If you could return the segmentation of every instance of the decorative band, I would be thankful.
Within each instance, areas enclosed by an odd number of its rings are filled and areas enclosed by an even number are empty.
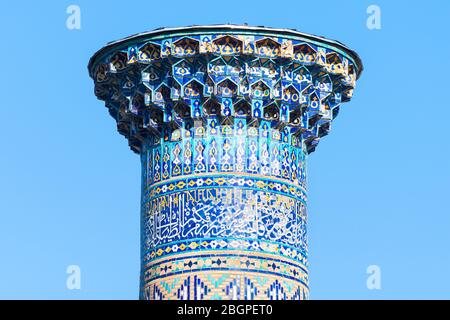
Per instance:
[[[300,283],[307,287],[308,279],[308,274],[306,269],[300,265],[268,255],[225,253],[217,254],[204,253],[196,255],[182,255],[146,266],[143,271],[145,283],[174,275],[186,274],[192,272],[215,271],[237,271],[245,273],[250,272],[277,276],[289,279]]]
[[[300,263],[307,268],[308,264],[307,255],[304,250],[280,243],[271,242],[258,239],[215,238],[200,238],[174,242],[173,242],[153,248],[145,252],[143,256],[143,264],[145,265],[150,262],[158,259],[169,257],[185,252],[189,252],[202,250],[215,250],[217,254],[226,251],[234,251],[269,254],[275,254],[285,258],[293,260]]]
[[[306,205],[307,197],[305,190],[290,183],[286,183],[266,177],[250,176],[245,176],[235,172],[234,175],[229,175],[219,174],[211,176],[205,176],[201,175],[170,180],[165,183],[161,183],[151,186],[146,194],[143,201],[149,201],[160,196],[196,188],[234,188],[258,190],[270,192],[287,196],[299,200]]]
[[[249,271],[244,273],[239,271],[228,270],[219,272],[213,271],[190,272],[180,275],[173,275],[143,283],[141,283],[140,298],[148,300],[304,300],[309,298],[309,290],[308,286],[300,282],[283,277]]]

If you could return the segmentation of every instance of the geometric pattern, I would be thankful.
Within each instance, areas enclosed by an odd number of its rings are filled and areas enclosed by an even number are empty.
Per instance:
[[[300,300],[309,298],[307,222],[307,174],[306,165],[308,155],[314,151],[320,139],[327,135],[342,103],[351,99],[356,82],[363,68],[358,55],[340,43],[291,30],[241,26],[223,25],[165,29],[137,35],[108,45],[93,56],[88,67],[95,84],[95,93],[105,104],[117,124],[118,131],[127,138],[130,148],[140,155],[142,172],[141,217],[141,271],[140,298],[155,300],[203,300],[207,299],[266,300]]]
[[[182,254],[171,257],[165,259],[155,260],[147,264],[144,272],[145,282],[149,282],[158,279],[164,278],[171,275],[184,273],[185,271],[192,272],[207,270],[226,271],[230,269],[248,272],[271,274],[297,281],[306,286],[307,280],[307,274],[303,265],[296,262],[285,260],[278,257],[265,254],[227,252],[205,251],[203,252],[197,252],[194,256],[190,255]]]
[[[105,101],[110,114],[117,121],[118,131],[126,137],[133,151],[140,153],[144,141],[151,135],[165,138],[165,129],[179,128],[190,121],[214,117],[248,117],[255,120],[268,120],[272,125],[287,126],[296,131],[304,143],[308,153],[313,152],[321,137],[328,134],[333,119],[338,115],[341,103],[350,101],[358,77],[362,71],[362,64],[357,54],[338,42],[289,30],[226,25],[214,27],[193,27],[181,29],[163,29],[132,37],[108,45],[94,55],[89,62],[89,72],[95,83],[95,93],[98,98]]]
[[[143,195],[147,201],[154,199],[162,195],[166,195],[189,190],[193,188],[202,188],[206,189],[221,188],[238,188],[242,190],[263,190],[283,195],[297,199],[306,204],[307,196],[306,191],[302,188],[286,183],[285,181],[265,178],[257,175],[247,175],[240,173],[233,172],[225,174],[207,175],[208,174],[187,176],[171,180],[166,183],[153,184]]]
[[[308,289],[300,283],[292,280],[282,279],[268,275],[253,275],[249,276],[235,271],[227,271],[219,274],[215,271],[198,273],[191,273],[182,282],[176,277],[169,277],[161,281],[156,281],[152,282],[145,287],[143,293],[142,298],[148,300],[304,300],[309,298]]]

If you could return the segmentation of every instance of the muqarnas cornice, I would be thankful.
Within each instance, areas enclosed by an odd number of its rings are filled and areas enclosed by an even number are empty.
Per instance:
[[[111,115],[116,119],[119,132],[126,137],[132,150],[139,153],[143,142],[149,134],[161,135],[165,128],[179,129],[186,120],[202,120],[211,117],[229,118],[244,117],[251,121],[268,120],[274,126],[291,128],[291,133],[300,137],[305,143],[308,153],[314,151],[321,137],[329,133],[332,121],[338,114],[341,103],[351,100],[356,81],[362,71],[362,64],[357,54],[338,42],[288,29],[226,25],[160,29],[150,32],[135,35],[109,44],[94,55],[89,62],[89,72],[95,83],[95,93],[98,98],[105,101]]]

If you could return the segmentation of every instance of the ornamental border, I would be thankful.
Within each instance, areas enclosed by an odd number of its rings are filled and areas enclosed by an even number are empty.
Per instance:
[[[261,239],[237,238],[196,238],[192,239],[189,239],[171,242],[166,244],[160,245],[148,250],[143,251],[142,256],[142,261],[144,265],[154,261],[181,254],[185,252],[197,251],[237,251],[253,253],[257,252],[267,254],[275,255],[277,254],[302,264],[306,267],[308,267],[308,263],[307,252],[293,246],[277,242],[274,242]],[[253,249],[238,247],[233,247],[229,244],[234,241],[239,242],[248,242],[250,248],[253,242],[257,242],[259,246]],[[226,242],[227,247],[217,248],[209,247],[212,241],[216,241],[219,243],[223,241]],[[167,252],[167,249],[180,243],[185,244],[183,248],[180,248],[180,251]],[[286,251],[291,251],[291,255],[287,255]],[[266,248],[260,247],[262,242]],[[275,250],[270,251],[271,247]],[[195,243],[195,247],[191,245]],[[197,249],[202,246],[204,248]],[[203,243],[207,242],[206,245]]]
[[[151,185],[147,190],[144,190],[145,194],[143,198],[143,203],[149,202],[159,197],[164,196],[182,191],[187,191],[196,189],[225,188],[233,188],[238,187],[241,189],[247,189],[266,192],[269,192],[286,196],[302,202],[306,207],[307,203],[307,195],[304,189],[290,183],[278,181],[268,177],[263,177],[248,176],[240,173],[234,172],[227,174],[213,174],[211,175],[203,174],[191,176],[182,176]],[[240,176],[245,176],[247,177],[238,177]]]
[[[264,274],[271,275],[288,279],[295,281],[303,285],[309,289],[308,284],[304,281],[294,276],[289,275],[274,271],[258,269],[251,270],[239,267],[213,267],[209,268],[201,268],[182,270],[170,273],[163,275],[158,275],[152,278],[146,275],[147,269],[142,270],[143,279],[145,283],[150,283],[157,280],[163,279],[168,277],[190,273],[199,273],[211,271],[228,272],[238,272],[251,273]],[[191,256],[189,257],[180,257],[179,259],[181,260],[190,258],[195,259],[199,256]],[[308,280],[308,273],[304,273],[307,282]],[[284,261],[276,261],[280,263],[284,263]],[[293,266],[296,268],[303,269],[297,266]],[[234,257],[236,255],[229,255]]]

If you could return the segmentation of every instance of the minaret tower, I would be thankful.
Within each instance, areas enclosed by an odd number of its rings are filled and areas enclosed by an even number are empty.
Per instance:
[[[309,294],[308,277],[306,166],[308,154],[314,151],[320,139],[329,133],[332,121],[338,114],[341,104],[351,99],[356,80],[362,71],[362,64],[357,54],[338,42],[288,29],[226,25],[160,29],[135,35],[109,44],[96,53],[89,62],[89,72],[95,83],[95,95],[106,104],[111,116],[116,120],[119,133],[125,136],[132,151],[140,155],[142,170],[141,223],[141,273],[140,298],[145,299],[307,299]]]

